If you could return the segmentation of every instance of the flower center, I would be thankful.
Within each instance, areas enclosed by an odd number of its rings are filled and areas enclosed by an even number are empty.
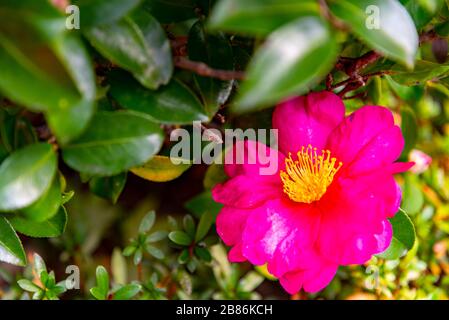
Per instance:
[[[320,199],[325,193],[328,187],[332,182],[335,175],[342,166],[341,161],[336,168],[336,158],[331,156],[331,152],[328,150],[321,151],[321,155],[317,155],[317,149],[310,145],[306,148],[302,147],[301,151],[297,153],[297,160],[293,160],[290,153],[285,161],[286,165],[285,171],[280,171],[280,176],[283,183],[283,191],[288,195],[290,199],[296,202],[311,203]]]

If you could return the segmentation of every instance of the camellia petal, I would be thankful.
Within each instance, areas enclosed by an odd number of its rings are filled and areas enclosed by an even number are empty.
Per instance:
[[[273,116],[273,128],[279,129],[279,149],[287,156],[289,152],[294,153],[299,151],[303,145],[306,147],[310,144],[319,149],[324,149],[330,132],[343,120],[345,112],[345,108],[341,99],[336,95],[330,92],[321,92],[319,93],[314,93],[304,96],[293,98],[282,103],[275,109]]]

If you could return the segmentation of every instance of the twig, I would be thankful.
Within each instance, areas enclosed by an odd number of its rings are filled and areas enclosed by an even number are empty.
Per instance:
[[[245,73],[240,71],[234,71],[214,69],[210,67],[206,64],[201,62],[192,61],[184,57],[178,57],[174,57],[174,63],[177,68],[188,70],[197,74],[201,76],[214,78],[219,79],[224,81],[233,80],[243,80],[245,77]]]
[[[319,5],[321,13],[322,16],[327,20],[336,28],[343,31],[348,31],[349,28],[348,28],[346,24],[331,14],[330,10],[325,0],[319,0]]]

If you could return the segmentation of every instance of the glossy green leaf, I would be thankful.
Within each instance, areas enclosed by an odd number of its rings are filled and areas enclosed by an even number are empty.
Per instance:
[[[188,38],[188,52],[190,60],[202,62],[212,68],[220,70],[234,70],[233,51],[229,41],[224,34],[220,33],[211,34],[207,33],[202,22],[200,21],[194,24],[190,30]],[[212,118],[221,106],[225,104],[231,94],[234,82],[233,80],[225,81],[220,80],[209,77],[202,77],[195,74],[195,80],[200,92],[202,100],[205,105],[208,116]]]
[[[29,207],[22,209],[21,212],[28,218],[35,221],[40,222],[47,220],[54,216],[58,211],[62,203],[61,190],[60,181],[59,176],[56,175],[50,187],[46,193],[39,200]]]
[[[307,17],[296,20],[282,27],[270,35],[265,44],[256,54],[251,63],[247,72],[247,78],[241,87],[239,96],[233,109],[236,114],[255,110],[261,107],[266,107],[292,95],[297,95],[305,93],[327,73],[332,69],[332,65],[337,56],[337,48],[336,39],[329,29],[327,23],[316,17]]]
[[[96,270],[96,278],[97,286],[91,289],[90,291],[91,293],[96,299],[101,300],[106,300],[108,296],[109,288],[109,276],[107,270],[102,266],[98,266]]]
[[[131,15],[115,23],[96,27],[86,30],[85,34],[93,46],[104,56],[121,67],[131,72],[138,81],[144,86],[150,89],[156,89],[160,86],[168,83],[173,73],[173,67],[170,44],[162,28],[157,21],[149,14],[142,10],[137,10]]]
[[[92,64],[82,42],[74,33],[69,33],[65,25],[65,17],[55,9],[48,9],[46,4],[33,10],[33,5],[25,6],[18,5],[18,9],[4,4],[0,6],[0,20],[5,21],[0,28],[0,67],[2,71],[2,76],[0,80],[0,89],[11,99],[26,106],[32,110],[44,112],[53,132],[61,143],[65,143],[81,133],[87,125],[93,113],[96,87]]]
[[[172,231],[174,232],[170,232],[168,236],[170,240],[171,240],[175,243],[182,246],[187,246],[191,244],[193,239],[186,233],[182,231]]]
[[[95,115],[89,127],[80,138],[63,148],[63,157],[65,162],[74,169],[88,174],[109,176],[116,175],[129,169],[143,164],[156,154],[162,146],[163,136],[161,129],[146,116],[142,114],[127,111],[125,112],[100,112]]]
[[[376,256],[389,260],[397,259],[404,255],[408,250],[412,249],[415,242],[416,237],[414,225],[410,219],[404,211],[400,210],[396,214],[390,221],[393,229],[393,236],[392,241],[388,249],[384,252]]]
[[[243,1],[239,0],[221,0],[213,9],[209,22],[209,26],[214,29],[217,29],[248,34],[261,35],[266,35],[285,24],[302,16],[319,15],[319,9],[318,2],[314,0],[247,0]]]
[[[209,119],[200,101],[190,89],[181,82],[175,79],[165,86],[156,91],[152,91],[145,88],[128,76],[122,72],[114,72],[110,74],[109,81],[111,85],[110,93],[113,98],[124,108],[141,112],[150,116],[154,121],[169,124],[189,124],[193,121],[206,121]]]
[[[34,221],[22,216],[17,214],[9,218],[11,224],[17,232],[31,237],[42,238],[48,238],[60,236],[64,233],[67,223],[67,213],[64,207],[61,206],[59,210],[53,217],[48,220],[40,222]]]
[[[0,261],[1,261],[21,266],[25,266],[27,262],[26,256],[21,242],[19,238],[11,225],[5,217],[0,216]]]
[[[113,294],[113,300],[127,300],[131,299],[139,293],[142,287],[138,284],[130,284],[122,287],[115,292]]]
[[[127,173],[122,173],[117,175],[109,177],[93,177],[89,182],[89,187],[91,192],[98,196],[111,201],[115,204],[117,201],[125,186],[127,179]]]
[[[125,1],[121,0],[75,0],[71,2],[79,7],[80,15],[80,22],[81,28],[91,27],[93,26],[112,23],[123,17],[133,9],[137,7],[141,0],[129,0]]]
[[[374,49],[384,54],[394,60],[398,61],[411,68],[414,64],[419,42],[417,31],[413,21],[406,9],[396,0],[333,0],[330,5],[333,14],[340,18],[352,28],[352,31]]]
[[[24,208],[34,203],[47,192],[56,173],[57,159],[55,152],[50,144],[42,143],[28,146],[11,154],[0,166],[0,211],[12,211]]]
[[[165,182],[173,180],[179,177],[187,170],[191,167],[191,164],[173,164],[169,157],[156,155],[156,156],[142,166],[133,168],[130,171],[134,174],[144,179],[155,182]]]

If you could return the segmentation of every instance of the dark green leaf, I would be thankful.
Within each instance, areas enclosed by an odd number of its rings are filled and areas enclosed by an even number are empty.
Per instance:
[[[314,0],[243,0],[221,0],[213,9],[213,14],[210,19],[209,24],[212,28],[229,31],[259,35],[266,35],[285,24],[302,16],[319,15],[319,9],[318,2]]]
[[[196,246],[194,250],[196,255],[201,259],[207,262],[211,262],[212,258],[211,254],[210,253],[206,248]]]
[[[405,141],[405,145],[403,150],[403,154],[406,155],[412,150],[416,143],[418,138],[418,125],[417,121],[416,116],[413,110],[409,108],[402,108],[401,115],[401,128]]]
[[[162,23],[169,23],[178,22],[196,17],[195,9],[196,7],[195,0],[145,0],[145,9],[149,11],[154,16]]]
[[[101,54],[121,67],[131,72],[138,81],[144,86],[151,89],[156,89],[160,86],[169,82],[173,72],[173,67],[170,44],[162,28],[156,20],[149,14],[142,10],[137,10],[132,15],[112,24],[100,26],[87,30],[85,33],[90,42]]]
[[[220,33],[212,34],[206,33],[203,23],[199,21],[192,26],[189,33],[188,42],[188,52],[190,60],[202,62],[212,68],[222,70],[234,70],[233,52],[229,41],[224,34]],[[220,106],[224,105],[228,99],[232,91],[234,81],[223,81],[208,77],[202,77],[195,74],[195,80],[199,89],[202,99],[206,107],[206,111],[209,117],[213,117],[218,110]]]
[[[440,11],[445,2],[444,0],[408,0],[405,6],[408,11],[413,19],[415,24],[418,29],[421,29],[429,23],[435,15],[437,15]]]
[[[185,215],[183,219],[183,223],[184,229],[188,235],[192,238],[194,238],[196,228],[195,223],[191,215]]]
[[[10,155],[0,166],[0,211],[14,211],[31,205],[47,192],[56,173],[57,159],[54,151],[51,145],[44,143],[28,146]]]
[[[401,84],[408,86],[412,86],[425,83],[425,82],[441,76],[445,76],[449,69],[449,64],[439,64],[428,61],[421,60],[417,61],[414,70],[410,71],[398,65],[392,67],[391,70],[393,74],[392,76],[393,80]]]
[[[201,240],[206,236],[210,229],[214,221],[214,215],[210,212],[205,212],[201,217],[196,233],[195,238],[195,242],[199,242]]]
[[[116,21],[123,17],[140,3],[142,0],[125,0],[127,1],[119,0],[75,0],[71,2],[80,8],[80,20],[81,28],[84,28],[98,25],[111,23]]]
[[[121,71],[111,73],[109,79],[111,86],[110,94],[124,108],[137,111],[148,114],[155,121],[168,124],[189,124],[193,121],[206,121],[209,119],[205,112],[201,103],[195,95],[189,88],[179,81],[175,79],[165,86],[156,91],[152,91],[145,88]]]
[[[107,199],[111,201],[115,204],[117,201],[125,186],[127,179],[127,173],[122,173],[117,175],[109,177],[93,177],[89,182],[90,191],[100,197]]]
[[[207,212],[212,213],[215,218],[223,206],[219,203],[215,202],[212,198],[212,195],[210,191],[206,191],[201,193],[185,203],[185,207],[197,217],[199,218]]]
[[[129,169],[136,166],[142,165],[158,152],[161,147],[163,139],[162,130],[145,115],[131,112],[99,112],[95,116],[91,124],[84,134],[78,139],[63,149],[63,157],[66,163],[74,169],[88,174],[109,176],[116,175]]]

